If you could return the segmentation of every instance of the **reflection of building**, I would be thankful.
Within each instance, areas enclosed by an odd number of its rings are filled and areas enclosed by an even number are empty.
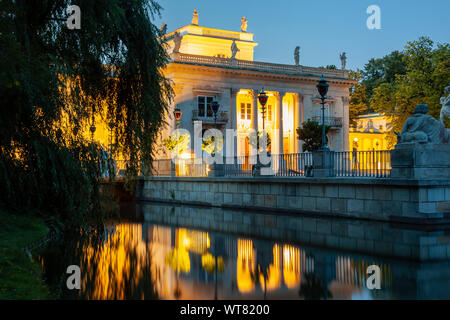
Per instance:
[[[353,83],[348,77],[348,70],[332,70],[302,66],[257,62],[253,60],[254,49],[258,44],[254,41],[252,33],[214,29],[195,25],[187,25],[165,35],[171,60],[164,72],[167,77],[174,81],[175,98],[171,107],[170,116],[177,105],[183,112],[179,127],[188,130],[193,137],[194,121],[202,121],[203,130],[214,127],[212,103],[215,97],[221,106],[217,116],[217,129],[239,129],[241,134],[235,140],[232,152],[236,155],[247,155],[252,152],[246,135],[250,129],[262,130],[262,111],[256,96],[263,87],[269,96],[266,107],[265,128],[271,135],[271,129],[278,129],[282,134],[271,137],[271,150],[273,154],[301,152],[300,142],[296,138],[295,129],[308,119],[321,120],[320,98],[318,99],[316,85],[322,73],[329,82],[330,86],[325,109],[326,122],[333,126],[328,138],[332,150],[348,150],[348,89]],[[165,138],[175,127],[175,119],[170,119],[168,131],[162,133]],[[231,50],[233,42],[239,47],[234,60]]]
[[[371,114],[362,115],[357,118],[357,123],[355,127],[350,128],[349,137],[349,145],[351,150],[363,151],[382,150],[390,150],[387,139],[388,134],[392,129],[392,124],[383,114],[377,113],[369,113]]]

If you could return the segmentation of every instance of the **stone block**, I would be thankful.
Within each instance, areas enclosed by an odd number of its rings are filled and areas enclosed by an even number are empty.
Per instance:
[[[233,193],[232,198],[234,206],[235,205],[242,205],[243,201],[243,194],[241,193]]]
[[[230,193],[224,193],[224,203],[227,204],[232,204],[233,202],[232,194]]]
[[[337,198],[338,196],[338,186],[336,185],[325,185],[325,196],[331,198]]]
[[[364,200],[364,210],[366,213],[381,214],[382,214],[382,207],[383,203],[381,201],[369,200]]]
[[[429,201],[443,201],[445,198],[445,189],[443,188],[430,188],[427,190],[428,200]]]
[[[302,201],[301,203],[302,198],[301,197],[293,196],[288,196],[288,207],[291,208],[298,209],[302,209]]]
[[[364,237],[364,228],[362,225],[354,224],[349,224],[348,227],[348,236],[354,238],[359,238],[363,239]]]
[[[433,245],[429,247],[429,258],[432,259],[446,259],[447,255],[446,245]]]
[[[376,200],[392,200],[392,193],[390,188],[385,186],[379,185],[373,187],[373,199]]]
[[[316,220],[311,218],[306,218],[303,222],[303,230],[309,232],[316,232],[317,228],[316,230],[317,225]]]
[[[305,210],[311,210],[311,211],[315,210],[316,206],[316,198],[314,197],[304,197],[302,198],[303,208]]]
[[[310,188],[310,196],[320,197],[324,196],[324,190],[323,185],[311,185]]]
[[[295,196],[296,194],[296,186],[292,184],[287,184],[285,188],[285,194],[288,196]]]
[[[254,196],[255,201],[255,205],[258,206],[264,206],[265,204],[264,195],[262,195],[258,194]]]
[[[305,184],[301,184],[296,186],[296,195],[299,196],[308,196],[310,195],[309,190],[309,185]]]
[[[316,229],[318,233],[329,234],[331,233],[332,226],[332,222],[327,220],[320,220],[316,222]]]
[[[355,186],[347,185],[339,185],[339,198],[343,198],[354,199],[355,197]]]
[[[369,200],[373,199],[373,191],[372,186],[367,186],[361,185],[363,186],[358,186],[354,189],[356,189],[356,193],[355,198],[358,199],[362,199]]]
[[[333,213],[345,214],[346,212],[346,200],[344,199],[332,199],[331,202],[331,209]]]
[[[347,200],[347,211],[350,213],[363,213],[364,211],[364,200],[358,200],[351,199]]]
[[[253,204],[252,201],[252,195],[248,193],[244,193],[243,196],[243,204],[247,205],[251,205]]]
[[[284,208],[288,207],[288,197],[280,195],[276,196],[274,195],[271,197],[275,197],[276,201],[276,207],[279,208]]]
[[[316,199],[316,209],[323,212],[330,212],[331,210],[331,202],[330,198],[320,198],[320,197]]]
[[[275,195],[266,195],[265,198],[265,206],[270,207],[274,207],[272,208],[276,207],[277,202],[276,202],[277,200]]]
[[[410,199],[409,193],[409,189],[400,189],[396,188],[392,190],[392,199],[395,201],[409,201]]]

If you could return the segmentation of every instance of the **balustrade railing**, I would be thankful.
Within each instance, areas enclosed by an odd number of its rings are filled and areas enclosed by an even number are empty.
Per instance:
[[[335,70],[323,68],[318,68],[312,67],[281,64],[262,62],[245,60],[231,59],[226,58],[197,55],[182,53],[176,53],[172,55],[173,62],[190,63],[206,65],[230,67],[243,69],[256,70],[271,72],[279,72],[291,74],[305,74],[322,75],[329,77],[348,78],[348,70]]]
[[[390,176],[391,166],[390,151],[384,150],[375,150],[371,151],[354,151],[332,152],[333,158],[334,176],[339,177],[365,177],[382,178]],[[161,159],[159,160],[154,160],[152,170],[139,170],[140,174],[159,176],[196,177],[207,177],[210,170],[210,166],[203,159],[195,161],[192,159]],[[300,177],[307,176],[313,176],[314,171],[313,154],[309,152],[304,153],[282,154],[272,154],[270,165],[273,175],[280,177],[296,176]],[[224,158],[222,166],[224,176],[252,176],[254,167],[257,163],[257,156],[237,156],[239,157]],[[119,177],[123,176],[127,168],[127,160],[105,160],[100,163],[102,177],[109,177],[110,173],[114,176]]]
[[[390,151],[386,150],[374,150],[372,151],[352,151],[334,152],[334,170],[336,176],[345,177],[390,177],[391,164]]]

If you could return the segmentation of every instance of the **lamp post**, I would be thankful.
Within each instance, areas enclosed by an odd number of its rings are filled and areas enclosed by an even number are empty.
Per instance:
[[[327,145],[326,145],[325,124],[324,114],[325,108],[325,98],[328,91],[329,86],[327,82],[322,75],[321,79],[317,85],[317,89],[321,97],[322,111],[322,146],[319,151],[329,151],[329,149]]]
[[[262,107],[263,126],[263,132],[265,129],[265,115],[266,109],[265,111],[265,106],[268,100],[268,96],[265,92],[263,87],[262,90],[258,95],[258,100]]]

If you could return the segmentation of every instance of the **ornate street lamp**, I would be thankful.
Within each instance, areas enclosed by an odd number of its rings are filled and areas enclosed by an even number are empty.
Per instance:
[[[182,116],[182,112],[180,108],[177,105],[174,111],[174,114],[176,122],[177,129],[178,129],[180,120]]]
[[[268,100],[268,96],[264,91],[264,87],[261,92],[258,95],[258,100],[262,107],[263,126],[263,132],[265,128],[265,115],[266,109],[265,111],[265,106]]]
[[[322,75],[321,79],[317,85],[317,89],[321,97],[322,111],[322,146],[319,151],[329,151],[329,149],[327,145],[326,145],[325,124],[324,114],[325,106],[325,98],[328,91],[329,86],[327,82]]]

